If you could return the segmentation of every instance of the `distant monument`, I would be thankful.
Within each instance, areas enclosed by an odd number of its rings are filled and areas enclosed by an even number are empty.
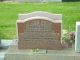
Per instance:
[[[76,22],[76,32],[75,36],[76,34],[75,39],[75,50],[76,52],[80,52],[80,22]]]
[[[18,48],[21,49],[37,49],[35,48],[42,49],[57,50],[58,50],[62,49],[61,40],[61,26],[62,22],[61,24],[62,20],[62,15],[60,14],[53,14],[46,12],[40,11],[36,11],[38,12],[34,12],[26,14],[20,14],[19,16],[19,20],[17,20],[17,24],[18,38]]]

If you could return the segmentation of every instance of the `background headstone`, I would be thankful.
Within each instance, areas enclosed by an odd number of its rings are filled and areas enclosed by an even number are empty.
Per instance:
[[[76,31],[75,42],[75,50],[76,52],[80,52],[80,22],[76,22]]]
[[[18,45],[19,49],[33,49],[37,48],[42,49],[52,49],[53,51],[53,49],[57,50],[62,49],[61,40],[61,18],[62,20],[61,15],[53,14],[45,12],[42,12],[38,11],[40,12],[35,12],[27,14],[24,15],[24,13],[21,17],[21,14],[19,18],[20,20],[17,21],[18,34],[18,38],[19,40]]]

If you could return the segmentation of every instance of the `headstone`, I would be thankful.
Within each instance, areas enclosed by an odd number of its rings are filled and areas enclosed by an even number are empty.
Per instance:
[[[80,52],[80,22],[76,22],[76,31],[75,42],[75,50],[76,52]]]
[[[61,40],[61,25],[62,15],[60,14],[52,14],[47,12],[37,11],[39,12],[34,12],[26,14],[20,14],[19,16],[19,20],[17,20],[17,24],[18,36],[18,48],[21,49],[37,49],[35,48],[42,49],[47,49],[54,50],[58,50],[62,49]]]

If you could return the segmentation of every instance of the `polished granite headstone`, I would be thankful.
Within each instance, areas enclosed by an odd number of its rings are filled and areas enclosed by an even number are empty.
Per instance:
[[[62,49],[61,40],[61,26],[62,22],[61,24],[62,20],[62,15],[60,14],[54,14],[46,12],[38,11],[39,12],[34,12],[26,14],[20,14],[19,16],[19,20],[17,20],[17,24],[18,38],[18,42],[19,40],[18,44],[18,48],[21,49],[37,49],[35,48],[42,49],[47,49],[54,50],[58,50]]]

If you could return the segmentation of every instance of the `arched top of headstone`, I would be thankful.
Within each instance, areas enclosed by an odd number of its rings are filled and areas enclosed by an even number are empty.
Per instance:
[[[32,20],[45,20],[55,23],[61,23],[61,20],[54,20],[50,18],[46,17],[36,16],[35,17],[31,17],[23,20],[17,20],[17,22],[22,23]]]
[[[18,18],[20,18],[17,20],[23,20],[33,17],[38,16],[42,17],[46,17],[54,20],[62,20],[62,14],[55,14],[42,11],[35,11],[37,12],[33,12],[25,14],[19,14]]]
[[[21,49],[33,49],[37,48],[42,49],[50,49],[57,50],[62,49],[61,40],[61,27],[62,15],[60,14],[54,14],[46,12],[40,11],[36,11],[38,12],[34,12],[26,14],[19,14],[19,20],[17,20],[17,24],[18,38],[19,42],[18,43],[18,48]]]

